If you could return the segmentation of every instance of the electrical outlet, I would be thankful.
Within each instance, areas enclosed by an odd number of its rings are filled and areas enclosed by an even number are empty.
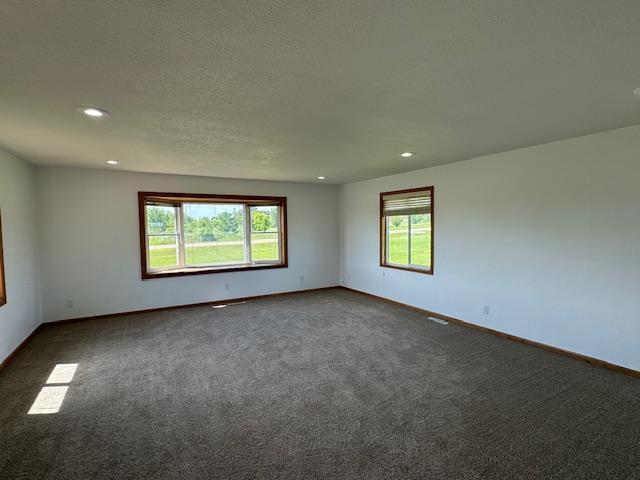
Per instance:
[[[66,303],[66,307],[70,309],[74,308],[74,301],[72,300],[67,300]]]
[[[230,290],[230,286],[229,284],[225,284],[225,290],[228,291]]]
[[[489,315],[490,313],[490,307],[488,306],[484,306],[483,310],[483,314],[485,315]]]
[[[303,284],[304,282],[304,276],[300,276],[300,283]]]

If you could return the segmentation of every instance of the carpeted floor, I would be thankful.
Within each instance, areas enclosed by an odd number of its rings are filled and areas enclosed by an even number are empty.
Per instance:
[[[221,308],[203,307],[45,327],[0,375],[0,477],[4,479],[418,479],[640,479],[640,380],[463,327],[435,324],[419,313],[340,289],[260,300]],[[27,415],[55,365],[71,363],[79,364],[58,414]]]

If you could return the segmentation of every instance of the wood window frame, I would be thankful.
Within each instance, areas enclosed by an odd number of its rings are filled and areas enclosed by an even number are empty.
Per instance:
[[[138,192],[141,276],[143,280],[162,278],[209,274],[245,271],[253,271],[280,268],[288,268],[287,198],[276,196],[201,194],[161,192]],[[146,212],[145,206],[148,201],[173,202],[177,204],[192,203],[214,203],[247,204],[251,206],[279,206],[279,227],[280,263],[256,263],[249,265],[211,266],[195,267],[189,267],[174,271],[170,270],[156,271],[149,269],[147,253]],[[250,224],[250,219],[245,218],[245,227]]]
[[[390,268],[415,272],[430,275],[434,275],[434,242],[435,232],[434,213],[435,209],[434,204],[434,186],[427,186],[379,193],[379,218],[380,246],[379,250],[380,256],[380,266],[386,268]],[[429,192],[431,200],[431,236],[430,241],[431,245],[430,256],[430,264],[429,268],[418,268],[410,265],[404,266],[404,265],[388,263],[386,259],[387,241],[387,224],[384,213],[384,196],[408,193]]]
[[[2,223],[1,212],[0,215],[0,307],[6,304],[7,302],[6,285],[6,281],[4,265],[3,244],[2,227]]]

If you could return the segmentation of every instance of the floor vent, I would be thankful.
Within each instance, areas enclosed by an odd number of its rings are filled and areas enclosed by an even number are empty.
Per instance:
[[[246,301],[239,301],[237,302],[233,302],[226,304],[221,304],[213,305],[212,308],[214,309],[218,309],[225,308],[229,306],[239,305],[247,303]]]
[[[443,325],[447,325],[450,323],[446,321],[439,318],[433,317],[429,316],[431,317],[428,317],[428,320],[430,320],[436,323]]]

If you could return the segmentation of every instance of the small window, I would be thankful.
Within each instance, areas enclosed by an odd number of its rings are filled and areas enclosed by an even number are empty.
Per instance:
[[[0,306],[7,304],[6,290],[5,279],[4,264],[3,249],[2,224],[1,215],[0,217]]]
[[[380,195],[380,266],[410,270],[433,275],[433,187],[423,187],[414,189],[382,193]]]
[[[287,266],[286,219],[286,197],[274,197],[207,195],[139,192],[142,272],[143,279],[150,278],[268,268],[282,268]]]

